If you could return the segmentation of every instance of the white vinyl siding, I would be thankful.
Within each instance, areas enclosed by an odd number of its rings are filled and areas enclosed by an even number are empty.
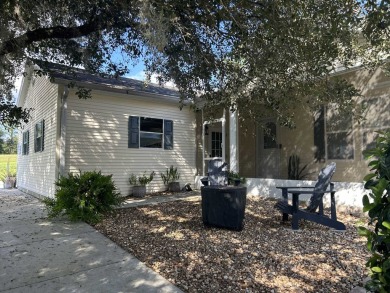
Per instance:
[[[172,165],[178,168],[182,187],[186,182],[194,182],[195,168],[195,115],[188,107],[180,111],[177,103],[160,102],[157,98],[149,98],[126,95],[116,95],[108,93],[99,93],[93,92],[93,99],[81,100],[75,97],[74,93],[69,95],[68,104],[66,146],[66,172],[74,172],[92,170],[101,170],[103,174],[113,174],[113,178],[123,196],[131,194],[131,187],[128,183],[130,174],[142,175],[144,171],[148,173],[155,171],[156,175],[154,180],[147,186],[148,192],[165,190],[160,174]],[[172,150],[166,150],[162,148],[128,148],[128,121],[130,116],[147,117],[173,120],[174,146]]]
[[[23,108],[32,108],[31,117],[28,123],[23,125],[19,133],[17,175],[17,187],[25,191],[30,192],[43,196],[54,196],[55,189],[56,169],[56,157],[57,109],[58,85],[50,83],[48,79],[44,77],[37,77],[35,82],[31,82]],[[45,120],[44,135],[44,151],[35,152],[34,149],[35,144],[34,139],[35,125]],[[23,145],[23,132],[29,131],[29,150],[28,155],[22,155]]]

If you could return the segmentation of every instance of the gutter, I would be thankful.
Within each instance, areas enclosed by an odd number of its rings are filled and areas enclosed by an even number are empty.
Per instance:
[[[77,82],[77,86],[85,87],[85,88],[97,91],[107,92],[125,95],[132,96],[145,97],[153,99],[158,99],[159,101],[163,101],[173,103],[178,103],[180,100],[179,94],[175,95],[163,94],[155,92],[141,91],[136,89],[130,88],[123,86],[108,85],[104,84],[99,84],[87,82]],[[60,78],[55,78],[54,83],[63,85],[68,86],[71,80]]]

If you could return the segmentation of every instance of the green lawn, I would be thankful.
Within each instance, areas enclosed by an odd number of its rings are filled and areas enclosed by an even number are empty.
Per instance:
[[[0,181],[3,181],[5,177],[6,175],[7,177],[7,165],[9,165],[9,171],[10,175],[14,175],[15,176],[17,168],[17,155],[15,154],[9,155],[3,154],[1,155],[0,156]]]

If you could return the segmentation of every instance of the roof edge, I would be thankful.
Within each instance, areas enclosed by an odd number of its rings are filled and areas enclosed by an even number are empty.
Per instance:
[[[26,64],[25,66],[25,70],[26,74],[23,76],[21,85],[19,91],[19,93],[16,99],[15,103],[18,107],[22,107],[26,98],[28,89],[30,85],[32,77],[33,67],[34,66],[30,64]]]

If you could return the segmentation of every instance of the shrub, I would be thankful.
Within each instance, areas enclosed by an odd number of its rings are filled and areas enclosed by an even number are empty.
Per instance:
[[[288,170],[288,179],[295,180],[302,180],[307,178],[309,174],[310,173],[305,172],[306,167],[307,169],[308,164],[305,164],[302,168],[300,165],[300,159],[298,155],[297,155],[294,154],[289,157]]]
[[[180,179],[180,174],[177,170],[177,166],[175,169],[172,164],[169,169],[168,167],[166,171],[164,172],[166,173],[160,173],[160,175],[162,179],[164,184],[167,185],[170,183],[175,182]]]
[[[45,198],[44,202],[48,211],[49,218],[57,217],[64,214],[68,216],[70,220],[74,221],[81,220],[93,224],[99,222],[103,214],[112,210],[114,206],[120,205],[122,199],[112,179],[112,175],[102,175],[101,172],[91,171],[82,173],[81,171],[77,174],[68,173],[68,177],[62,177],[55,183],[58,188],[55,194],[55,198]]]
[[[379,136],[376,141],[376,147],[364,152],[365,158],[373,159],[369,164],[372,172],[364,177],[365,188],[369,190],[369,194],[363,196],[363,211],[368,213],[370,219],[368,224],[374,226],[372,230],[364,227],[359,227],[359,234],[363,236],[367,237],[367,248],[372,254],[366,264],[370,269],[371,273],[371,280],[366,284],[366,288],[371,291],[378,292],[390,292],[390,132],[378,132]]]
[[[129,180],[129,184],[132,185],[137,185],[137,180],[138,180],[136,176],[137,175],[131,174]]]
[[[232,185],[234,183],[234,179],[240,179],[240,183],[243,184],[247,183],[246,182],[246,178],[241,176],[240,175],[239,173],[232,171],[227,171],[228,183],[228,184]]]
[[[152,173],[148,176],[147,176],[145,171],[144,174],[142,176],[138,177],[138,180],[141,186],[144,186],[148,184],[153,180],[155,173],[153,170]]]
[[[145,186],[151,182],[154,178],[155,173],[153,170],[149,176],[146,175],[146,171],[145,171],[142,176],[137,177],[136,175],[132,174],[130,175],[129,182],[130,185],[137,185],[137,182],[139,182],[139,185],[144,186]]]

